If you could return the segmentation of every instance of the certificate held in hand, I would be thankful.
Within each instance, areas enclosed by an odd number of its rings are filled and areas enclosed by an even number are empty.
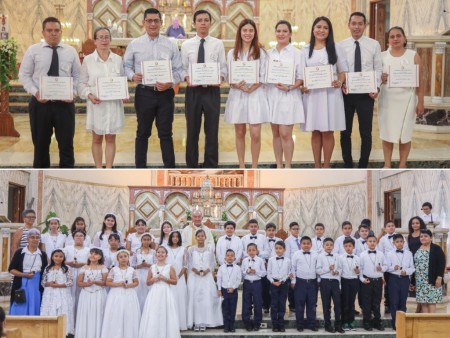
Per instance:
[[[191,85],[221,85],[220,70],[220,64],[215,62],[210,62],[208,63],[193,63],[189,64],[189,73],[190,81]]]
[[[97,90],[96,94],[97,98],[103,101],[112,100],[116,100],[129,99],[128,82],[127,77],[103,77],[97,78]]]
[[[388,86],[394,88],[404,88],[419,87],[419,65],[403,65],[401,66],[389,66]]]
[[[376,93],[378,91],[377,87],[376,74],[374,71],[369,71],[367,72],[352,72],[346,73],[346,83],[347,93],[350,94]]]
[[[333,77],[333,65],[323,65],[320,66],[305,67],[304,73],[305,81],[305,87],[309,89],[319,89],[328,88],[332,87]]]
[[[295,84],[295,69],[293,63],[275,60],[270,60],[267,64],[266,77],[266,83],[276,84],[293,85]]]
[[[153,60],[151,61],[145,61],[141,62],[141,66],[143,77],[141,82],[145,85],[151,85],[155,86],[156,82],[163,83],[173,83],[172,69],[171,60]]]
[[[253,84],[259,83],[259,67],[260,63],[258,59],[253,61],[231,61],[229,65],[229,84],[236,84],[244,80],[246,83]]]
[[[73,77],[63,77],[45,76],[41,76],[40,81],[40,98],[48,100],[74,100],[73,87]]]

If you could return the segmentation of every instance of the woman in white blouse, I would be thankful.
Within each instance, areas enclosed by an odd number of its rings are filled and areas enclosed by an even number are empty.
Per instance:
[[[80,97],[87,100],[87,106],[86,129],[92,131],[93,136],[92,145],[92,152],[96,168],[102,168],[102,144],[104,135],[106,144],[105,151],[106,168],[112,168],[116,149],[116,134],[124,127],[124,109],[122,100],[115,100],[101,101],[96,95],[96,82],[98,77],[112,77],[125,76],[121,57],[110,50],[111,35],[109,29],[105,27],[98,27],[94,33],[94,38],[96,49],[93,53],[87,56],[83,61],[79,84],[79,89]]]

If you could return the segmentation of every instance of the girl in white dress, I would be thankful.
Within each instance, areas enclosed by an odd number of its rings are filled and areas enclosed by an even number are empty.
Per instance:
[[[66,334],[74,334],[74,322],[73,301],[70,289],[73,283],[73,278],[71,270],[65,264],[65,257],[64,253],[61,249],[57,249],[52,252],[50,263],[45,269],[41,283],[44,289],[41,306],[40,315],[45,316],[53,316],[66,315],[67,320],[66,329]]]
[[[176,285],[171,286],[174,292],[176,300],[176,305],[178,312],[178,316],[179,326],[181,331],[187,330],[187,295],[186,272],[186,249],[182,245],[181,233],[178,231],[173,231],[169,237],[167,249],[168,252],[167,263],[172,265],[175,269],[176,274],[178,281]]]
[[[83,217],[79,216],[75,218],[74,222],[73,222],[70,230],[71,234],[69,234],[66,238],[65,243],[65,247],[74,244],[74,240],[73,236],[75,231],[79,230],[83,231],[86,235],[84,241],[84,247],[91,247],[92,243],[90,236],[87,233],[86,225],[85,221]]]
[[[134,268],[135,268],[139,281],[139,285],[137,286],[136,290],[138,297],[141,311],[143,310],[147,295],[150,289],[146,282],[147,280],[149,268],[155,263],[155,257],[156,251],[151,248],[152,240],[152,235],[148,233],[144,233],[141,237],[141,247],[137,249],[135,254],[132,259]]]
[[[121,249],[120,244],[120,238],[118,234],[113,233],[109,235],[108,240],[109,247],[107,249],[103,249],[104,254],[105,258],[105,264],[108,269],[110,269],[118,265],[117,254],[120,249]]]
[[[400,27],[393,27],[388,31],[389,50],[382,53],[382,59],[383,69],[381,90],[379,100],[379,111],[378,115],[380,135],[383,144],[384,164],[384,168],[391,168],[391,163],[394,143],[399,143],[400,168],[406,168],[408,156],[411,149],[411,140],[416,118],[422,116],[424,112],[424,94],[421,65],[422,62],[419,54],[412,50],[405,48],[407,42],[404,30]],[[419,87],[397,88],[391,88],[386,84],[389,79],[388,72],[390,66],[394,66],[415,65],[419,65]]]
[[[142,320],[139,331],[139,338],[161,338],[159,337],[176,338],[181,337],[179,329],[177,311],[175,302],[176,302],[171,286],[177,284],[176,272],[174,267],[166,263],[167,253],[167,249],[161,246],[157,249],[156,254],[157,262],[150,268],[147,281],[147,285],[153,285],[147,297],[142,315]]]
[[[249,124],[251,142],[252,168],[257,168],[261,145],[261,124],[269,122],[269,109],[267,97],[262,83],[248,83],[241,81],[240,83],[230,84],[231,89],[229,93],[224,116],[225,122],[235,124],[236,147],[240,168],[245,168],[245,148],[246,124]],[[260,46],[255,22],[250,19],[245,19],[241,21],[236,33],[235,47],[229,51],[227,57],[229,68],[232,61],[242,61],[259,60],[259,81],[264,81],[267,55],[266,51]]]
[[[104,266],[104,259],[102,250],[97,248],[91,248],[90,252],[88,264],[82,267],[80,270],[77,281],[78,286],[82,288],[78,303],[76,324],[75,333],[75,338],[100,338],[107,294],[105,288],[105,281],[109,270]]]
[[[93,246],[99,248],[103,249],[107,249],[109,245],[108,243],[109,235],[113,233],[117,234],[120,239],[120,246],[124,246],[123,241],[123,236],[121,231],[117,230],[117,223],[115,214],[111,213],[107,213],[104,218],[102,226],[102,230],[95,234],[93,242]]]
[[[46,252],[48,257],[51,257],[51,255],[54,250],[63,248],[66,239],[66,235],[62,234],[59,230],[60,226],[60,219],[57,217],[52,217],[48,219],[49,226],[48,224],[48,232],[41,236],[41,240],[40,249]]]
[[[279,62],[287,62],[293,64],[295,70],[294,85],[280,83],[267,85],[267,94],[269,102],[270,118],[271,126],[273,137],[273,146],[277,168],[283,168],[283,154],[285,162],[285,168],[290,168],[294,151],[293,132],[293,128],[295,124],[304,122],[304,115],[301,92],[299,88],[303,83],[303,70],[305,63],[302,53],[296,48],[291,45],[292,27],[288,21],[282,20],[277,23],[275,27],[277,43],[276,47],[268,51],[269,58],[274,61]]]
[[[139,281],[134,269],[129,266],[130,253],[126,249],[121,249],[117,254],[119,265],[111,269],[106,280],[106,285],[110,287],[106,303],[101,338],[111,338],[138,337],[139,331],[139,326],[141,315],[140,307],[135,288],[139,285]]]
[[[160,246],[167,246],[169,236],[173,229],[173,227],[171,223],[167,220],[165,220],[161,225],[160,237],[157,240],[157,244]]]
[[[66,246],[63,250],[65,254],[65,264],[70,267],[73,277],[74,282],[71,287],[71,293],[73,301],[74,313],[74,318],[76,318],[79,295],[81,291],[76,282],[81,268],[87,264],[90,251],[90,248],[84,246],[85,232],[81,230],[75,230],[73,234],[74,240],[74,245]]]
[[[206,235],[204,229],[196,230],[196,235],[197,245],[189,247],[188,252],[188,321],[188,327],[192,328],[196,331],[205,331],[206,327],[215,327],[223,325],[223,319],[221,309],[221,305],[212,273],[216,264],[215,256],[213,250],[205,245]]]
[[[312,26],[310,44],[302,50],[306,60],[306,67],[329,65],[333,65],[334,80],[330,83],[331,88],[309,90],[305,87],[301,88],[304,94],[303,101],[306,118],[305,122],[301,126],[303,131],[308,131],[312,132],[311,141],[315,166],[315,168],[329,168],[334,146],[334,130],[346,130],[345,117],[345,111],[342,91],[341,88],[345,80],[345,73],[349,71],[345,56],[341,51],[339,45],[335,44],[332,25],[328,18],[322,16],[316,18]],[[322,149],[324,159],[323,166],[321,161],[322,154]]]
[[[147,225],[144,219],[139,219],[135,222],[135,226],[136,232],[132,233],[131,233],[127,236],[126,245],[126,249],[131,252],[132,257],[141,246],[141,239],[143,234],[145,233],[150,235],[152,240],[154,240],[154,236],[147,232]]]
[[[79,83],[79,89],[80,97],[87,100],[86,129],[92,131],[92,152],[96,168],[102,168],[102,144],[104,135],[106,144],[105,151],[106,168],[112,168],[115,154],[116,146],[115,142],[116,134],[124,127],[124,109],[122,100],[111,100],[101,101],[96,95],[96,80],[100,77],[112,77],[125,76],[121,57],[110,50],[111,34],[107,27],[99,27],[94,32],[94,41],[96,49],[93,53],[85,57],[82,65]]]

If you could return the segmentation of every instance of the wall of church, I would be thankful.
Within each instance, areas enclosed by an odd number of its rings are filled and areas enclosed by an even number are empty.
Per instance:
[[[15,184],[20,186],[24,186],[26,192],[25,199],[26,203],[30,201],[32,197],[32,193],[33,189],[31,187],[32,184],[30,180],[31,176],[30,172],[22,170],[10,170],[6,171],[1,171],[0,176],[0,216],[7,216],[8,212],[8,194],[9,184]],[[31,206],[35,208],[35,205]]]

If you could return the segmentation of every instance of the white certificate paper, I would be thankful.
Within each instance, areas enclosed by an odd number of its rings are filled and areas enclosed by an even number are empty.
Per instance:
[[[153,61],[145,61],[141,62],[141,66],[143,77],[142,81],[144,85],[155,85],[156,82],[163,83],[173,83],[172,69],[171,60],[155,60]]]
[[[346,83],[347,93],[351,94],[376,93],[378,91],[377,87],[376,74],[374,71],[369,71],[367,72],[352,72],[346,73]]]
[[[236,84],[242,81],[251,84],[259,83],[259,76],[260,60],[256,60],[252,61],[231,61],[229,65],[229,84]]]
[[[191,85],[220,85],[221,81],[220,74],[220,63],[211,62],[209,63],[193,63],[189,64],[189,73]]]
[[[267,64],[266,75],[266,83],[276,84],[279,83],[287,85],[295,85],[295,68],[293,63],[275,60],[269,60]]]
[[[304,84],[307,89],[317,89],[328,88],[332,87],[333,77],[333,65],[324,65],[322,66],[317,66],[305,67],[304,74],[305,80],[305,84]]]
[[[97,85],[96,90],[97,90],[96,94],[97,98],[104,101],[111,100],[116,100],[129,99],[128,83],[126,75],[122,77],[103,77],[97,78]]]
[[[40,81],[40,98],[48,100],[73,100],[73,77],[61,77],[45,76],[41,76]]]
[[[395,88],[404,88],[419,87],[419,65],[403,65],[401,66],[389,66],[388,86]]]

